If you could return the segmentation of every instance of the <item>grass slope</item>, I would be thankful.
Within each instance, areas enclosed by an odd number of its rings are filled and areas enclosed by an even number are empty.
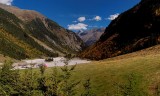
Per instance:
[[[155,96],[156,86],[158,86],[160,81],[160,47],[159,45],[144,50],[129,54],[112,58],[105,60],[99,61],[95,61],[89,64],[87,64],[77,65],[75,74],[74,74],[73,78],[79,80],[85,79],[87,78],[91,78],[92,89],[94,93],[98,96],[114,96],[122,90],[118,88],[115,84],[117,83],[121,85],[126,85],[128,81],[127,80],[128,76],[133,73],[139,75],[139,81],[138,81],[140,84],[139,88],[141,88],[150,96]],[[143,94],[142,96],[147,96],[145,95]]]
[[[152,47],[140,51],[124,55],[99,61],[94,61],[89,64],[85,64],[77,65],[77,66],[72,75],[71,82],[75,81],[81,81],[81,85],[80,83],[77,88],[77,92],[80,94],[75,96],[82,96],[80,95],[84,90],[83,85],[85,80],[89,78],[91,79],[91,83],[92,93],[93,93],[97,96],[160,96],[159,92],[160,88],[160,69],[160,45]],[[49,75],[53,75],[52,72],[53,72],[53,68],[49,68],[45,71],[48,71],[44,74],[48,76]],[[123,94],[123,92],[127,92],[130,94]],[[33,70],[39,72],[37,68]],[[20,72],[25,72],[25,69]],[[131,83],[129,83],[129,80],[131,80]],[[38,76],[38,72],[36,76]],[[47,81],[48,85],[49,81]]]

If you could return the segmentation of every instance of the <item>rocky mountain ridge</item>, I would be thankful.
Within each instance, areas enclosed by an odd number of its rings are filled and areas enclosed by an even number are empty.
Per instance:
[[[158,0],[142,0],[141,2],[132,8],[125,12],[119,15],[119,17],[112,21],[106,29],[96,44],[93,45],[81,53],[79,56],[83,58],[95,59],[96,60],[104,59],[128,53],[133,52],[150,47],[156,45],[160,43],[160,26],[159,28],[160,22],[160,1]]]
[[[0,4],[0,27],[1,45],[3,41],[2,49],[1,47],[0,49],[0,53],[17,59],[32,58],[44,56],[50,56],[70,54],[75,54],[83,49],[84,45],[82,40],[73,32],[62,27],[55,22],[51,20],[37,12],[28,10],[22,10],[16,7]],[[9,45],[11,47],[6,47]]]
[[[84,41],[87,46],[89,46],[93,44],[97,41],[99,40],[100,36],[104,33],[105,29],[106,28],[94,28],[89,30],[88,30],[81,32],[82,31],[78,32],[77,31],[77,35]]]

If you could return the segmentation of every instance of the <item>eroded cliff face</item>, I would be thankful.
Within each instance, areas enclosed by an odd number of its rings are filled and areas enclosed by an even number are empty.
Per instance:
[[[129,10],[123,13],[116,19],[112,21],[100,38],[98,42],[97,42],[92,46],[87,49],[80,54],[79,56],[85,58],[94,59],[98,60],[112,57],[132,52],[146,48],[147,48],[160,43],[160,0],[142,0],[141,2]]]

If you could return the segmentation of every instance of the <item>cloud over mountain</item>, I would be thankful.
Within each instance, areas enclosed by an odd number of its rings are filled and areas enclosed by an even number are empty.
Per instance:
[[[0,0],[0,3],[8,5],[11,5],[13,1],[14,0]]]
[[[88,25],[83,23],[77,23],[79,24],[74,24],[68,25],[68,29],[71,30],[86,30]]]
[[[119,13],[115,13],[117,14],[110,15],[107,19],[108,20],[112,20],[116,19],[119,15]]]

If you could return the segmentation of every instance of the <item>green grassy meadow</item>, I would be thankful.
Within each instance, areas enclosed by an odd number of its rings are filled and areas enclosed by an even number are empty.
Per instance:
[[[79,83],[75,88],[78,94],[72,96],[81,96],[81,95],[84,91],[84,89],[83,84],[87,81],[85,80],[90,79],[90,85],[91,89],[90,92],[95,95],[83,95],[86,96],[160,96],[160,50],[159,46],[155,46],[150,48],[132,53],[103,60],[97,61],[93,61],[90,63],[77,65],[71,74],[72,74],[70,80],[69,78],[69,82],[76,82],[80,81],[80,85]],[[33,69],[31,73],[28,73],[28,75],[25,73],[27,70],[20,70],[20,74],[22,75],[21,82],[22,80],[22,85],[27,83],[24,82],[30,82],[22,78],[26,78],[31,79],[31,82],[35,82],[36,85],[34,86],[36,90],[38,81],[34,81],[39,78],[37,78],[37,76],[42,78],[43,80],[43,75],[40,75],[40,73],[39,69]],[[52,70],[56,68],[47,68],[45,71],[45,76],[46,78],[44,83],[49,84],[53,81],[51,80],[46,80],[49,79],[54,74],[54,70]],[[59,73],[57,74],[64,74],[60,68],[62,67],[58,67]],[[30,88],[30,85],[25,85],[29,87],[26,88]],[[29,74],[34,74],[33,77]],[[65,72],[66,75],[63,76],[68,76]],[[28,89],[31,90],[33,89]],[[67,96],[69,95],[64,95]]]
[[[117,96],[116,94],[120,93],[121,89],[117,86],[120,85],[127,85],[128,81],[128,76],[130,76],[132,74],[136,74],[138,79],[138,86],[142,92],[142,90],[146,93],[142,95],[145,96],[156,96],[157,90],[157,86],[159,86],[160,82],[160,55],[158,50],[156,50],[148,49],[146,50],[137,52],[121,56],[100,61],[94,61],[89,64],[87,64],[77,65],[75,72],[73,75],[72,79],[82,81],[81,83],[89,77],[91,80],[91,86],[93,93],[94,93],[98,96]],[[81,86],[78,86],[79,90],[81,91],[82,84],[79,85]],[[49,68],[48,71],[50,70]]]

